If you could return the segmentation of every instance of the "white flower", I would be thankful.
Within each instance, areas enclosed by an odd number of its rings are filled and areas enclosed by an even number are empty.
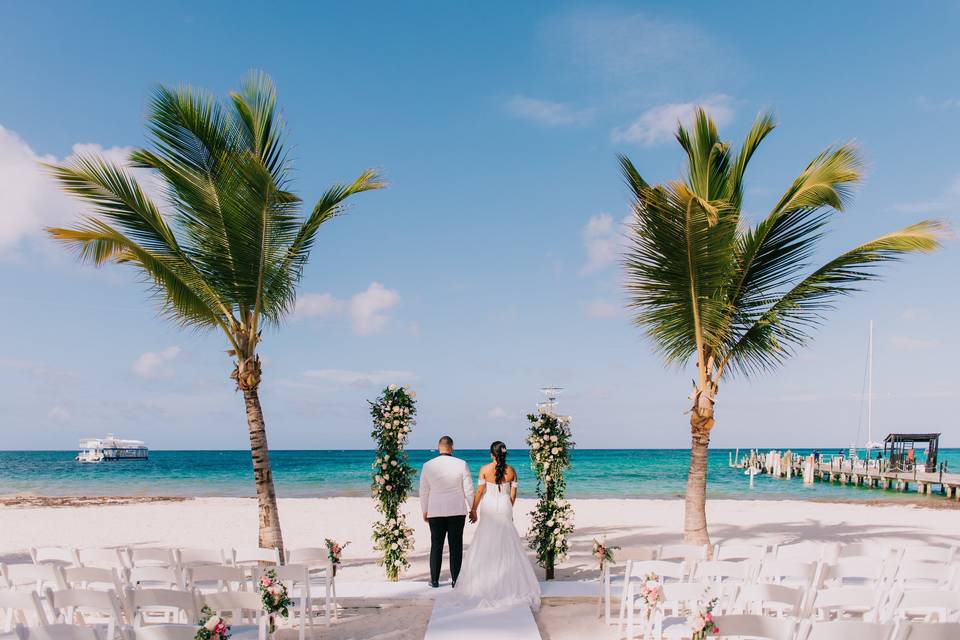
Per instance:
[[[381,464],[381,468],[384,470],[388,469],[387,468],[387,464],[383,463],[385,464]]]
[[[538,441],[534,441],[531,446],[535,449],[539,449],[541,445],[540,444]]]
[[[381,464],[381,460],[378,456],[375,460],[375,464],[377,465]]]
[[[392,412],[395,413],[399,413],[400,411],[400,407],[398,406],[393,406]]]
[[[397,466],[397,461],[395,460],[393,460],[389,463],[393,466]]]
[[[210,619],[204,624],[204,628],[208,630],[212,631],[221,623],[222,619],[218,616],[215,615],[210,617]]]
[[[558,437],[555,435],[551,435],[550,438],[551,441],[556,442],[558,441]]]
[[[399,421],[395,420],[393,422],[393,426],[395,427],[399,426]]]
[[[409,391],[409,396],[412,398],[416,398],[416,393],[415,391],[411,391],[410,393]]]
[[[385,454],[383,459],[386,461],[390,459],[390,458],[389,454]]]
[[[394,526],[397,524],[397,520],[395,519],[391,519],[388,521],[388,525],[390,526]]]
[[[384,482],[384,478],[382,476],[378,475],[375,478],[376,482],[381,484]]]
[[[395,550],[399,548],[399,545],[396,543],[392,543],[390,548],[392,549],[390,550]]]
[[[554,523],[555,522],[551,519],[546,523],[548,527],[553,527]]]
[[[551,449],[551,453],[554,455],[555,455],[559,454],[560,450],[558,447],[555,447]]]
[[[388,390],[391,391],[395,391],[397,390],[397,386],[396,384],[392,384],[388,386]]]

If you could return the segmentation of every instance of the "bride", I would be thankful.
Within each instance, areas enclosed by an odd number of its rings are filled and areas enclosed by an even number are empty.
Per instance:
[[[538,610],[540,602],[540,587],[513,521],[513,508],[517,495],[517,477],[515,469],[507,464],[507,447],[502,441],[496,441],[490,446],[491,462],[481,468],[470,515],[471,522],[479,521],[473,540],[468,550],[451,599],[454,604],[481,607],[502,607],[526,605]]]

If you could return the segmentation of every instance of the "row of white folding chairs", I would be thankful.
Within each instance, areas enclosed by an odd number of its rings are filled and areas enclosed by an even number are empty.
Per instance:
[[[766,640],[953,640],[960,637],[960,623],[926,623],[920,622],[900,624],[856,621],[834,621],[830,622],[810,621],[754,615],[727,615],[714,618],[720,633],[710,637],[719,639],[748,637]]]
[[[662,584],[664,600],[657,608],[648,612],[641,605],[640,616],[645,623],[644,637],[689,636],[686,619],[686,612],[700,609],[715,598],[714,616],[756,616],[818,624],[839,621],[852,621],[902,626],[907,623],[918,622],[951,623],[955,626],[960,620],[960,592],[931,591],[910,593],[920,596],[898,602],[888,615],[881,615],[880,600],[871,589],[843,587],[816,590],[806,606],[807,589],[769,584],[741,585],[704,585],[677,582]],[[635,638],[637,629],[637,608],[634,600],[635,592],[631,586],[627,614],[627,639]],[[784,636],[794,638],[792,631]],[[724,624],[717,624],[724,631]],[[783,627],[787,623],[776,623]]]
[[[262,564],[270,564],[279,565],[281,560],[279,550],[270,548],[240,548],[218,549],[196,548],[143,547],[87,548],[48,547],[36,547],[29,550],[34,564],[52,564],[62,566],[84,566],[88,567],[125,569],[143,567],[153,567],[184,568],[208,565],[255,566]]]
[[[14,621],[13,610],[37,610],[34,616],[35,622],[43,622],[45,616],[54,619],[64,616],[64,608],[72,610],[78,607],[97,610],[106,616],[106,624],[134,623],[138,616],[138,608],[160,595],[174,602],[187,603],[219,596],[223,593],[239,593],[259,599],[259,592],[252,588],[246,591],[218,589],[205,592],[198,588],[189,590],[145,588],[116,589],[108,582],[100,582],[101,590],[86,588],[46,588],[41,591],[0,590],[0,610],[6,610],[5,626],[9,628]],[[311,576],[306,565],[286,565],[272,568],[278,579],[287,584],[289,596],[295,601],[294,609],[301,612],[301,637],[305,621],[312,627],[316,602],[322,600],[311,596]],[[187,571],[194,578],[201,578],[201,573],[222,582],[224,577],[213,574],[213,570],[238,572],[232,578],[243,579],[243,569],[236,567],[199,567]],[[336,604],[331,584],[327,581],[322,602],[322,609],[326,624],[330,625],[331,613],[336,617]],[[74,568],[78,571],[114,571],[83,568]],[[34,601],[36,606],[26,606]],[[71,572],[70,567],[62,572]]]
[[[604,617],[609,624],[611,602],[614,589],[620,587],[620,608],[618,623],[623,624],[631,588],[643,581],[650,574],[656,574],[661,581],[694,584],[722,584],[729,585],[772,584],[797,587],[810,594],[820,588],[854,586],[869,589],[871,593],[887,598],[890,594],[918,590],[948,590],[957,588],[960,577],[956,565],[917,562],[896,564],[888,576],[885,564],[865,557],[840,558],[836,563],[801,562],[768,558],[759,563],[748,560],[702,560],[694,564],[691,571],[688,561],[648,560],[628,560],[624,566],[622,577],[614,576],[617,566],[608,566],[602,578]]]
[[[833,562],[844,557],[867,557],[898,562],[921,562],[950,563],[958,559],[956,546],[921,545],[894,546],[877,543],[802,543],[775,545],[728,543],[718,543],[711,548],[706,545],[672,544],[633,548],[637,560],[685,560],[691,563],[710,558],[717,560],[749,560],[760,561],[769,558],[810,562]]]
[[[129,597],[134,613],[133,618],[125,622],[118,595],[114,591],[64,590],[47,592],[47,600],[52,604],[53,612],[49,617],[45,612],[36,593],[0,591],[0,608],[4,613],[4,629],[7,633],[16,625],[29,629],[74,625],[97,630],[101,640],[125,640],[141,636],[137,631],[143,629],[168,628],[180,629],[183,635],[192,638],[197,632],[198,612],[203,605],[230,621],[233,634],[248,635],[255,628],[259,640],[266,640],[267,617],[259,594],[251,592],[224,592],[201,595],[185,591],[150,589],[130,592]],[[298,614],[300,627],[299,638],[304,640],[306,625],[312,625],[312,618],[308,616],[305,595],[293,605],[294,612]]]
[[[74,566],[62,567],[55,565],[13,564],[7,565],[0,562],[0,587],[17,589],[34,588],[41,590],[48,588],[90,588],[100,590],[111,588],[121,592],[125,587],[142,588],[195,589],[202,591],[214,591],[253,590],[256,570],[230,565],[203,565],[182,570],[169,567],[136,567],[127,569]]]

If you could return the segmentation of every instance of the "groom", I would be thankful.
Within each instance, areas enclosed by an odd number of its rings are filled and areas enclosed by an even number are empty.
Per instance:
[[[449,436],[442,436],[438,444],[438,456],[425,463],[420,476],[419,497],[424,519],[429,525],[431,533],[431,544],[430,559],[431,587],[438,588],[445,538],[449,541],[450,557],[450,571],[454,588],[461,568],[463,545],[463,533],[468,506],[473,496],[473,485],[467,463],[453,456],[453,439]]]

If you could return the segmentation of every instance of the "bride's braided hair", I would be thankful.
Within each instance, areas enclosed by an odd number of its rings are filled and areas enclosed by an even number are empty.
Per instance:
[[[506,461],[507,455],[507,446],[501,441],[494,441],[490,447],[490,452],[495,460],[495,479],[498,486],[502,483],[505,477],[507,465]]]

